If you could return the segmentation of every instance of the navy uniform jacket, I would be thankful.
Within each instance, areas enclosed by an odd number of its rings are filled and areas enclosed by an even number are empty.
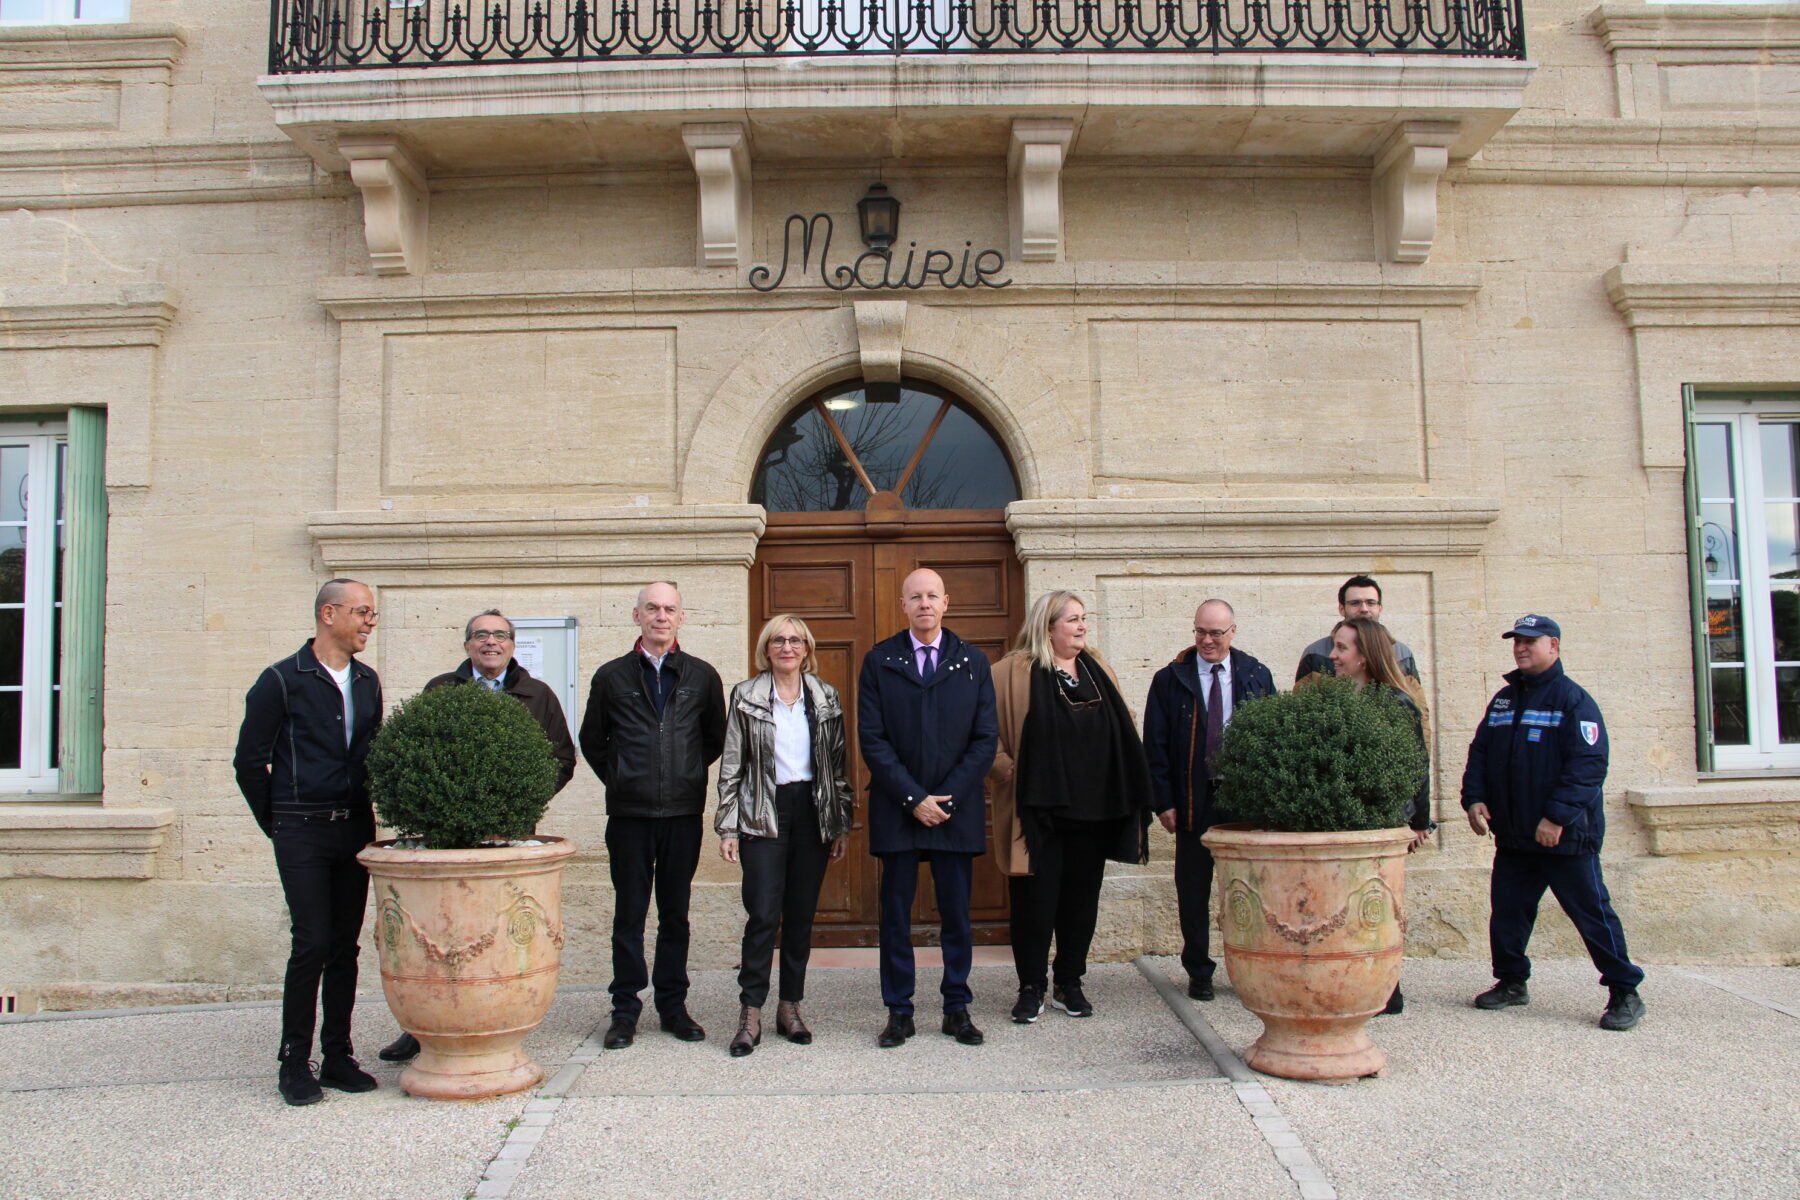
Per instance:
[[[1462,804],[1465,810],[1477,803],[1487,804],[1497,845],[1502,850],[1571,855],[1598,853],[1604,837],[1603,783],[1608,769],[1609,744],[1599,708],[1586,691],[1566,676],[1560,660],[1534,678],[1518,670],[1506,674],[1507,685],[1493,696],[1471,745],[1462,785]],[[1538,822],[1545,817],[1565,830],[1557,847],[1543,847],[1534,840]]]
[[[1198,650],[1190,646],[1154,675],[1144,711],[1144,742],[1153,790],[1153,805],[1159,813],[1176,809],[1179,829],[1202,833],[1218,820],[1213,810],[1212,784],[1201,760],[1204,753],[1206,710],[1195,662]],[[1247,699],[1274,694],[1275,689],[1269,668],[1254,658],[1234,648],[1229,655],[1232,678],[1233,711]]]
[[[871,852],[877,855],[916,850],[979,854],[987,849],[984,781],[998,745],[998,722],[990,665],[985,655],[945,629],[939,644],[938,664],[930,682],[921,681],[907,630],[879,643],[865,655],[859,678],[858,737],[863,760],[870,773],[868,823]],[[911,808],[928,795],[949,795],[957,807],[949,820],[929,829],[912,815]]]

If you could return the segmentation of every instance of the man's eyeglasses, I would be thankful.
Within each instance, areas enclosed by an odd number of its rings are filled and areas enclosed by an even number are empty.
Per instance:
[[[341,604],[333,604],[328,606],[344,609],[351,615],[363,621],[374,622],[379,619],[379,612],[368,606],[351,607]]]
[[[476,630],[471,633],[469,640],[480,642],[493,641],[509,641],[513,639],[513,635],[510,631],[502,630]]]
[[[1198,639],[1216,641],[1224,638],[1235,632],[1235,625],[1221,629],[1208,629],[1200,627],[1193,627],[1193,633]]]
[[[778,637],[769,638],[768,646],[772,648],[786,648],[803,649],[806,645],[806,639],[797,636],[785,637]]]

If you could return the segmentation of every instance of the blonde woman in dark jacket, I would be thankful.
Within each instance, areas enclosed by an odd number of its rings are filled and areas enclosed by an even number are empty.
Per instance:
[[[814,914],[827,867],[844,856],[852,815],[843,714],[838,692],[816,675],[816,641],[803,620],[783,613],[772,618],[760,633],[754,657],[759,674],[733,688],[728,704],[725,740],[718,780],[719,803],[715,820],[722,858],[743,868],[742,896],[747,915],[739,976],[741,1016],[728,1050],[734,1058],[749,1055],[760,1042],[763,1008],[769,991],[771,962],[779,929],[780,969],[776,1031],[795,1044],[809,1044],[813,1037],[800,1015]]]

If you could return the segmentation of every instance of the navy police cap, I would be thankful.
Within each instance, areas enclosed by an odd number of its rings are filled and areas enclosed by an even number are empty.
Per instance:
[[[1556,621],[1543,615],[1531,614],[1518,619],[1511,630],[1501,635],[1503,639],[1520,638],[1533,639],[1546,636],[1560,638],[1561,634],[1560,627]]]

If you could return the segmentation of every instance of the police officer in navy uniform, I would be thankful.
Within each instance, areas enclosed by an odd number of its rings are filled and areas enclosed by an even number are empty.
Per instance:
[[[1527,1004],[1530,960],[1525,953],[1544,890],[1550,889],[1581,935],[1611,997],[1599,1024],[1607,1030],[1629,1030],[1645,1011],[1637,990],[1645,972],[1629,960],[1624,934],[1601,876],[1599,857],[1604,833],[1603,784],[1608,768],[1608,741],[1600,711],[1591,696],[1565,674],[1560,659],[1560,627],[1556,621],[1534,613],[1521,618],[1501,637],[1512,640],[1516,670],[1505,675],[1506,685],[1491,699],[1470,748],[1462,786],[1462,803],[1476,835],[1495,834],[1496,852],[1491,881],[1490,947],[1497,985],[1475,998],[1476,1007],[1490,1010]]]
[[[913,997],[915,976],[910,917],[920,862],[930,862],[941,921],[943,1033],[966,1045],[981,1045],[984,1036],[969,1017],[972,938],[970,911],[973,859],[986,850],[985,778],[995,758],[999,735],[995,692],[987,657],[941,625],[949,601],[941,576],[921,568],[902,581],[900,605],[910,627],[874,646],[864,658],[859,677],[857,737],[870,776],[868,820],[871,852],[881,860],[880,907],[881,988],[890,1015],[876,1042],[884,1048],[898,1047],[914,1034]]]
[[[371,590],[359,582],[341,578],[324,583],[314,599],[315,635],[294,654],[266,667],[248,693],[234,760],[236,781],[262,831],[269,837],[291,918],[291,947],[284,984],[278,1089],[289,1105],[308,1105],[322,1098],[321,1085],[352,1093],[373,1090],[378,1084],[355,1060],[350,1035],[358,975],[358,943],[366,905],[368,876],[356,854],[374,839],[374,820],[366,783],[365,759],[382,714],[382,693],[377,673],[357,659],[378,619]],[[322,1007],[322,1065],[315,1077],[311,1064],[316,1010]]]

